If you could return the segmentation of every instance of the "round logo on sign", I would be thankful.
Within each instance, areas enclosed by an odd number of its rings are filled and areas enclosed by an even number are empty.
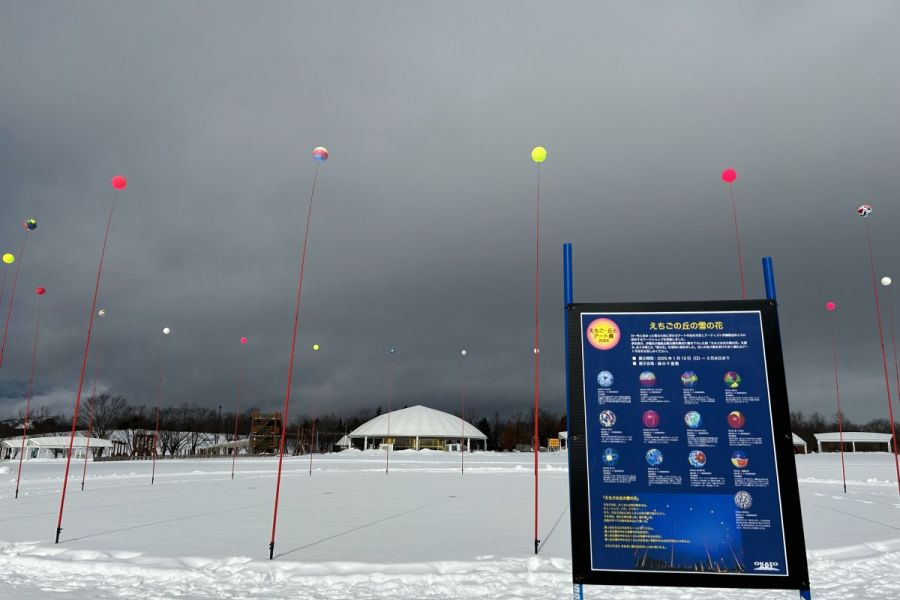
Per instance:
[[[599,350],[609,350],[615,347],[619,342],[621,338],[621,333],[617,324],[612,320],[605,318],[599,318],[592,321],[588,326],[586,330],[586,335],[589,342],[593,347]]]

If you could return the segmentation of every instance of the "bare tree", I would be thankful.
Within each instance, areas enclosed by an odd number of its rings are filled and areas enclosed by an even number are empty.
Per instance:
[[[91,423],[92,435],[97,437],[106,439],[128,412],[129,406],[125,398],[121,396],[113,396],[103,393],[97,396],[88,399],[87,406],[83,419],[86,427],[87,423]]]

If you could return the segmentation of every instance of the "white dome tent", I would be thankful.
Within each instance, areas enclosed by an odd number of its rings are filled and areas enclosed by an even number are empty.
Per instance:
[[[475,427],[454,415],[419,405],[376,416],[347,435],[355,448],[359,446],[353,442],[361,441],[362,450],[386,445],[394,449],[428,449],[447,450],[451,443],[457,444],[463,439],[469,452],[472,448],[472,441],[481,442],[482,449],[486,449],[486,436]]]

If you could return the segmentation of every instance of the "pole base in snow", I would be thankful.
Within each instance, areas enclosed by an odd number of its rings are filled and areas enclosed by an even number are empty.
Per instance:
[[[534,542],[534,551],[535,555],[537,555],[539,551],[540,540],[539,539],[535,539]]]
[[[269,544],[269,550],[270,554],[269,559],[272,560],[273,560],[274,556],[274,541]]]
[[[85,490],[84,489],[84,482],[82,482],[81,487],[81,491]]]
[[[55,543],[58,544],[59,542],[59,540],[62,529],[61,527],[58,527],[56,533]]]
[[[17,500],[19,491],[18,487],[15,491],[15,500],[16,498]]]

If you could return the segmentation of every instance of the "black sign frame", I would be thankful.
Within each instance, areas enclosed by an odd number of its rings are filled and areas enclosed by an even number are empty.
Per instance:
[[[569,483],[571,528],[573,583],[595,585],[705,587],[712,588],[779,589],[809,590],[810,586],[790,419],[787,389],[776,302],[771,300],[733,300],[727,301],[656,302],[640,303],[574,303],[566,306],[567,358]],[[754,574],[750,575],[714,573],[594,570],[591,565],[589,518],[589,498],[586,443],[581,318],[582,313],[629,312],[668,312],[759,311],[761,318],[768,377],[775,454],[781,504],[788,575]]]

